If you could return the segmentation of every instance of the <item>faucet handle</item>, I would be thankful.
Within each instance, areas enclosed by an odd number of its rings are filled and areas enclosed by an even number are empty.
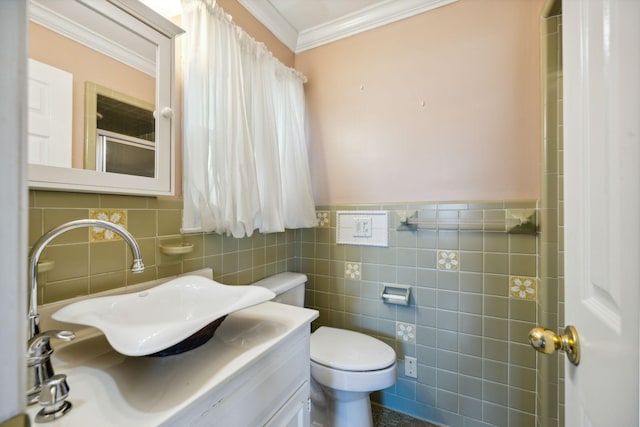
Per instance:
[[[42,387],[38,401],[43,408],[36,414],[35,422],[48,422],[60,418],[70,410],[72,406],[70,402],[66,401],[69,394],[69,387],[64,374],[57,374],[43,382]]]
[[[55,376],[50,357],[53,352],[50,343],[50,338],[58,338],[66,341],[70,341],[75,338],[75,334],[69,331],[53,330],[40,333],[29,339],[27,346],[27,364],[29,375],[29,387],[27,393],[27,399],[29,404],[36,403],[42,390],[44,382]]]
[[[52,351],[50,344],[50,338],[57,338],[66,341],[70,341],[74,339],[75,335],[73,332],[61,330],[50,330],[37,334],[28,341],[27,352],[28,361],[34,360],[37,361],[44,357],[48,357]]]

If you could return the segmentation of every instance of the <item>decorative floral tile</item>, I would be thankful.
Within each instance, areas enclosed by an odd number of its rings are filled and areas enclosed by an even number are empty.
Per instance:
[[[125,209],[90,209],[89,215],[91,219],[98,219],[111,222],[121,226],[126,229],[127,223],[127,215]],[[122,239],[119,235],[110,230],[98,227],[92,227],[90,230],[90,241],[94,242],[97,241],[108,241]]]
[[[361,279],[361,263],[353,262],[345,262],[345,278],[350,279],[357,279],[357,280]]]
[[[318,223],[317,227],[321,228],[325,228],[330,227],[330,212],[328,211],[316,211],[316,215]]]
[[[439,250],[438,253],[438,267],[439,269],[456,271],[459,270],[459,251]]]
[[[396,322],[396,335],[397,339],[409,343],[416,343],[416,329],[415,325],[401,322]]]
[[[515,298],[531,300],[535,300],[537,292],[537,279],[533,277],[510,276],[509,281],[509,288],[510,296]]]

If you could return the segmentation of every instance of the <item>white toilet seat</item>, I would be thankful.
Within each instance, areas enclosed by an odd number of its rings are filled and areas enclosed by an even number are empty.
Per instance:
[[[311,334],[311,346],[310,350],[311,360],[324,366],[345,371],[352,371],[359,372],[380,370],[388,367],[396,361],[395,351],[388,345],[380,340],[358,332],[322,326]]]
[[[311,376],[323,386],[338,390],[357,392],[369,392],[386,388],[394,384],[396,380],[396,354],[392,348],[378,339],[353,331],[327,327],[320,327],[311,336]]]

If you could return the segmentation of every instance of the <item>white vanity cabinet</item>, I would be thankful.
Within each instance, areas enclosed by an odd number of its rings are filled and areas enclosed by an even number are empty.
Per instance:
[[[305,326],[276,345],[253,363],[249,364],[223,387],[203,394],[199,400],[181,413],[169,420],[164,425],[183,425],[209,427],[214,426],[294,426],[298,427],[309,426],[309,374],[309,328]]]
[[[48,424],[52,427],[80,426],[107,427],[204,426],[209,427],[310,426],[310,323],[319,316],[317,311],[273,302],[267,302],[229,314],[210,340],[199,347],[181,354],[164,357],[129,357],[116,352],[108,343],[104,335],[95,329],[50,320],[50,314],[73,300],[42,306],[40,312],[43,329],[73,329],[77,339],[68,343],[54,342],[52,360],[56,373],[66,374],[70,389],[69,400],[74,408],[63,417]],[[40,408],[34,404],[27,409],[32,419]]]
[[[265,425],[268,427],[295,427],[310,426],[310,386],[308,382],[305,382]]]

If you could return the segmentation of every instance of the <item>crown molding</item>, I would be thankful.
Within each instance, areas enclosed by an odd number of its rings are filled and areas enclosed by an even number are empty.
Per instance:
[[[294,52],[298,53],[369,30],[437,8],[453,3],[459,0],[388,0],[328,22],[302,31],[298,33],[278,12],[269,1],[262,0],[238,0],[240,4],[269,29],[277,38]]]
[[[296,53],[307,50],[366,31],[403,19],[458,1],[459,0],[408,0],[398,1],[390,0],[326,23],[301,32],[298,37]]]
[[[296,48],[298,39],[298,31],[286,21],[278,11],[274,8],[270,2],[263,0],[238,0],[239,3],[252,15],[264,25],[284,44],[293,52],[296,52]]]

